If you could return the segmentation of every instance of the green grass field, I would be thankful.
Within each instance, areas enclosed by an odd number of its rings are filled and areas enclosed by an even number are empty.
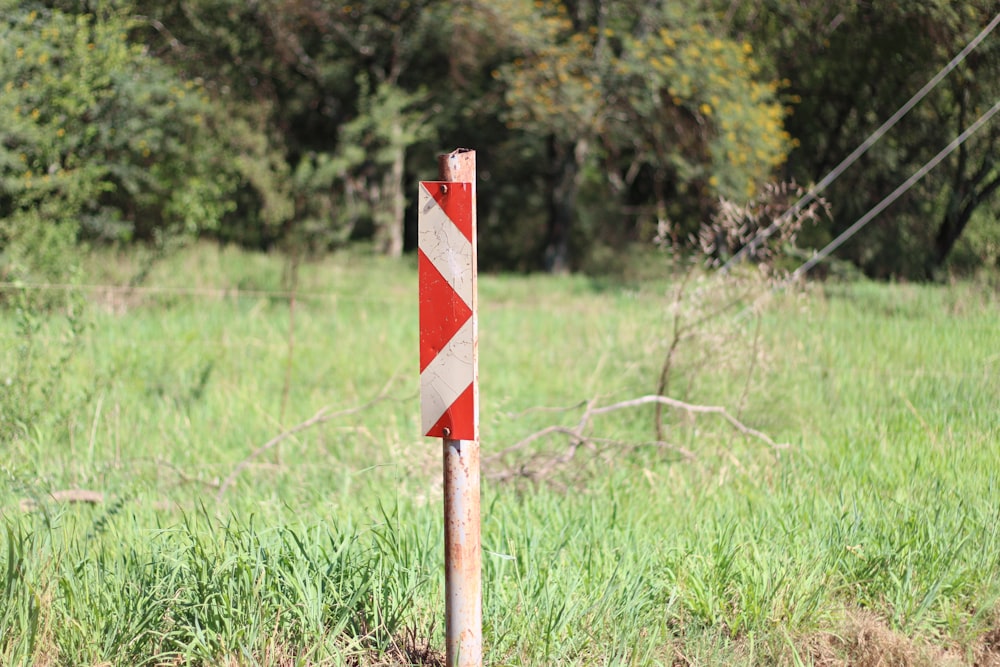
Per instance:
[[[480,276],[481,437],[483,452],[484,638],[488,665],[998,665],[1000,655],[1000,294],[982,285],[919,286],[860,283],[819,285],[775,295],[749,317],[740,307],[710,316],[736,287],[696,276],[681,301],[665,264],[662,278],[618,286],[581,277]],[[107,290],[136,272],[135,259],[104,254],[89,261],[80,290],[6,290],[0,321],[0,487],[0,665],[442,665],[443,593],[440,444],[419,435],[416,262],[392,263],[353,252],[302,266],[292,346],[280,258],[198,246],[155,266],[144,291]],[[667,393],[689,403],[717,405],[787,448],[742,434],[717,415],[666,411],[662,442],[655,437],[653,405],[593,415],[578,441],[556,432],[498,456],[549,425],[575,428],[586,410],[653,393],[675,329],[707,315],[675,348]],[[68,502],[51,494],[70,490],[99,492],[100,502]],[[329,417],[260,449],[326,408]],[[46,311],[27,306],[39,299],[58,306]]]

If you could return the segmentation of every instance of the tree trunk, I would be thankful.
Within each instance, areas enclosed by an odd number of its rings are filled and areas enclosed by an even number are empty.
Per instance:
[[[576,203],[579,187],[581,166],[585,158],[588,146],[586,141],[581,139],[574,142],[562,142],[551,136],[549,144],[552,166],[549,193],[549,213],[546,237],[542,260],[543,268],[550,273],[567,273],[570,269],[570,241],[576,213]]]
[[[373,217],[375,226],[375,244],[378,252],[390,257],[401,257],[403,250],[403,230],[405,211],[405,194],[403,186],[405,159],[405,149],[400,139],[402,129],[397,119],[392,126],[392,148],[394,152],[391,168],[382,176],[381,200],[375,203],[376,210]]]
[[[953,192],[938,229],[931,252],[925,265],[925,277],[932,280],[942,267],[966,227],[977,207],[991,196],[1000,186],[1000,175],[994,177],[984,185],[980,185],[982,180],[981,176],[986,173],[987,165],[984,165],[976,176]]]

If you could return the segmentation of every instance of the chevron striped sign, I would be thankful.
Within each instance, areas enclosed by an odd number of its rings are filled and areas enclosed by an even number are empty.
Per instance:
[[[419,183],[418,243],[421,397],[422,427],[425,435],[456,440],[477,440],[478,431],[475,204],[473,183],[432,181]]]

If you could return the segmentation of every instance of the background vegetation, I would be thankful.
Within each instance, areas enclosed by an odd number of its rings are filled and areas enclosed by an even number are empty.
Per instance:
[[[357,2],[196,0],[53,0],[40,3],[3,0],[0,27],[0,116],[0,270],[7,279],[65,271],[68,246],[79,243],[142,243],[155,249],[195,234],[260,249],[325,251],[355,239],[369,239],[379,252],[395,257],[414,244],[412,182],[434,176],[433,155],[460,145],[480,151],[482,260],[484,268],[618,271],[635,244],[646,244],[659,232],[683,248],[726,199],[740,205],[772,181],[816,182],[929,79],[1000,11],[995,0],[957,2],[738,2],[706,0],[680,5],[626,0],[447,2],[423,0]],[[992,122],[840,253],[872,276],[922,278],[997,265],[997,124]],[[1000,76],[1000,46],[992,35],[828,192],[833,213],[801,240],[816,248],[858,218],[996,101]]]

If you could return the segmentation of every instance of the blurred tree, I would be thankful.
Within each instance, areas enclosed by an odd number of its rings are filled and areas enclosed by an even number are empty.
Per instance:
[[[508,124],[548,138],[551,177],[549,185],[549,222],[544,253],[546,268],[557,271],[569,268],[569,245],[579,192],[587,164],[600,164],[597,185],[623,206],[652,211],[660,225],[676,225],[675,234],[685,238],[712,209],[720,196],[748,198],[783,160],[790,141],[782,126],[782,108],[775,99],[776,85],[760,81],[751,46],[719,36],[712,13],[693,7],[677,8],[662,3],[586,1],[572,3],[507,1],[493,4],[511,43],[520,53],[495,74],[505,85]]]
[[[213,228],[231,207],[237,174],[230,167],[226,148],[215,139],[218,113],[196,81],[183,81],[127,38],[133,24],[127,11],[109,3],[95,2],[92,13],[72,14],[35,3],[0,0],[0,143],[0,247],[5,275],[57,274],[68,265],[66,248],[81,238],[120,240],[141,239],[162,243],[168,239]]]
[[[149,38],[163,55],[188,73],[212,82],[214,92],[234,108],[242,106],[251,111],[242,115],[269,139],[268,153],[284,163],[284,185],[294,206],[277,220],[263,220],[266,241],[296,235],[316,244],[344,239],[370,225],[379,251],[394,256],[402,254],[407,152],[415,143],[433,140],[435,125],[428,122],[427,82],[433,82],[445,63],[435,38],[441,35],[440,14],[448,3],[430,1],[384,0],[363,3],[325,2],[318,0],[266,0],[249,4],[232,0],[177,0],[143,4]],[[436,55],[442,64],[435,70],[424,65]],[[265,182],[256,189],[266,193],[274,187]]]
[[[628,242],[665,234],[681,245],[727,200],[747,201],[776,173],[806,183],[823,176],[931,76],[997,12],[997,0],[856,3],[701,0],[684,5],[634,0],[375,0],[366,3],[305,0],[49,0],[32,4],[0,0],[1,114],[5,114],[0,152],[0,233],[5,252],[85,237],[154,240],[207,231],[220,238],[263,247],[286,244],[318,252],[353,238],[372,238],[379,252],[400,255],[415,218],[406,198],[418,176],[431,176],[434,153],[464,145],[479,148],[482,261],[493,268],[579,269],[597,256],[621,255]],[[844,251],[872,274],[930,275],[938,272],[973,220],[982,258],[992,257],[990,201],[1000,185],[995,159],[1000,133],[994,121]],[[837,222],[803,234],[806,243],[820,244],[866,211],[990,105],[1000,93],[1000,43],[993,36],[830,191]]]

